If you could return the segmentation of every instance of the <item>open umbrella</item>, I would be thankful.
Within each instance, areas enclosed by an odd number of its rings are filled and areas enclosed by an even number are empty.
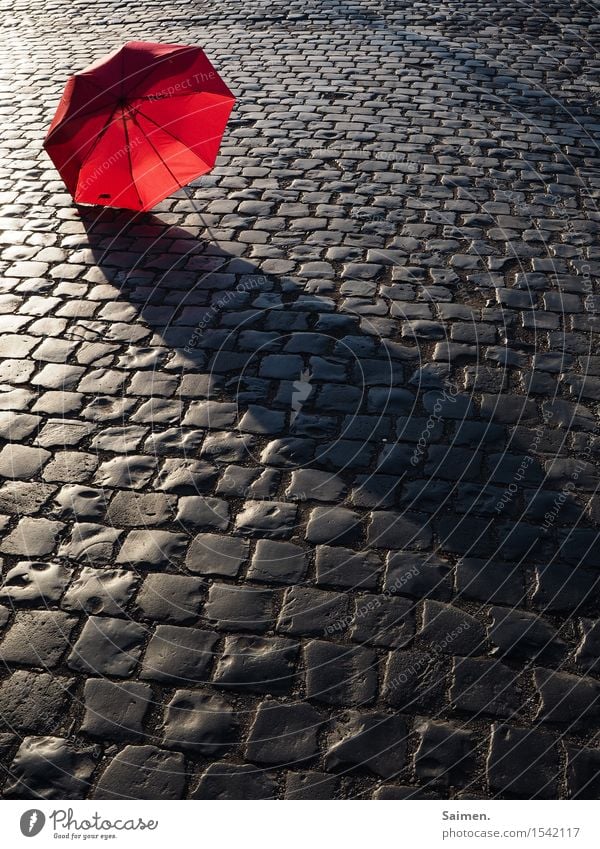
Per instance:
[[[214,165],[224,130],[235,99],[200,47],[136,42],[128,42],[118,50],[70,78],[44,142],[44,146],[76,202],[146,211],[194,179],[211,170]]]

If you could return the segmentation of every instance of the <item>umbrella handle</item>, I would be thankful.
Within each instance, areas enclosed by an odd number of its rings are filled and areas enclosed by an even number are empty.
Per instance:
[[[192,189],[189,185],[181,186],[180,187],[184,192],[192,207],[200,219],[205,229],[208,233],[212,242],[218,246],[218,241],[211,228],[204,219],[203,214],[197,205],[197,203],[192,193]],[[227,256],[218,266],[209,273],[214,273],[228,264],[232,257]]]
[[[202,214],[192,193],[192,189],[189,185],[181,186],[181,187],[195,212],[197,213],[203,225],[208,232],[213,243],[217,245],[219,244],[213,233],[209,225],[205,222]],[[226,256],[216,267],[209,270],[201,277],[200,282],[211,274],[215,273],[226,266],[231,260],[232,256]],[[190,353],[190,345],[193,350],[195,345],[194,339],[196,334],[194,333],[185,348],[186,353]]]
[[[210,227],[204,219],[202,211],[199,208],[192,192],[192,188],[188,185],[180,185],[180,187],[184,192],[194,211],[199,217],[203,227],[208,232],[210,237],[213,242],[217,242]]]

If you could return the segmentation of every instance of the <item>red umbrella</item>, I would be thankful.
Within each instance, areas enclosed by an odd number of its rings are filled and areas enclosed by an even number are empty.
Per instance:
[[[213,167],[228,118],[236,100],[200,47],[137,42],[128,42],[120,49],[70,78],[44,142],[44,146],[76,202],[147,211],[163,199]]]

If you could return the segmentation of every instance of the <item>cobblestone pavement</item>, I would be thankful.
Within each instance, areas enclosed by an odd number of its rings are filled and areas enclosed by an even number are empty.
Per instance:
[[[597,6],[576,0],[461,2],[295,0],[258,3],[3,1],[5,62],[2,78],[0,365],[0,555],[0,693],[2,792],[6,798],[376,798],[597,797],[600,792],[600,655],[597,463],[600,357],[593,346],[600,323],[597,310],[600,93]],[[238,99],[216,169],[193,186],[194,209],[183,193],[146,215],[75,207],[40,145],[68,75],[130,39],[202,44]]]

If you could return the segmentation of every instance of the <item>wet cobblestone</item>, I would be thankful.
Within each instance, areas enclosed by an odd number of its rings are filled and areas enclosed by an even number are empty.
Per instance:
[[[232,0],[197,5],[22,1],[0,36],[9,60],[3,72],[0,249],[0,792],[7,798],[583,798],[597,796],[600,672],[598,547],[599,253],[599,23],[584,2],[433,4],[279,0],[249,7]],[[40,145],[68,75],[130,39],[201,44],[238,98],[215,169],[192,186],[193,205],[183,191],[144,216],[74,205]]]

